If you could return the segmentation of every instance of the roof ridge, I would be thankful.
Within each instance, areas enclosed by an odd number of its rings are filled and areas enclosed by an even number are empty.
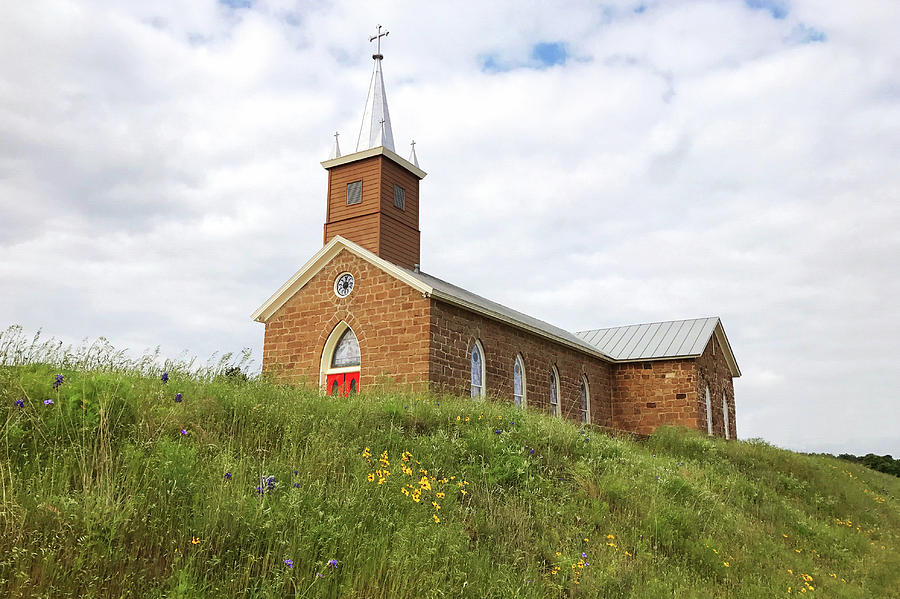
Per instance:
[[[668,324],[678,322],[683,322],[716,319],[721,320],[720,316],[706,316],[708,317],[703,317],[680,319],[676,319],[660,321],[644,322],[634,323],[622,325],[605,327],[601,327],[593,329],[585,329],[580,331],[576,331],[575,334],[589,333],[591,332],[625,328],[635,326],[641,326],[659,324]]]

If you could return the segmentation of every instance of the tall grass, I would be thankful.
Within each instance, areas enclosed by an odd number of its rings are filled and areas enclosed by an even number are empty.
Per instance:
[[[806,592],[831,597],[895,597],[900,583],[900,480],[853,464],[791,453],[759,442],[722,442],[686,430],[662,429],[643,444],[508,406],[456,398],[380,392],[344,399],[325,398],[314,391],[218,375],[212,370],[170,369],[163,384],[157,359],[116,361],[112,349],[92,360],[26,349],[0,367],[0,596],[23,597],[766,597]]]

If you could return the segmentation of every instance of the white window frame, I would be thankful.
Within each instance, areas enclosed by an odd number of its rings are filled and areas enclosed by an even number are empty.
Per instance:
[[[352,328],[345,321],[341,321],[335,327],[327,339],[322,352],[320,366],[320,389],[327,393],[331,390],[326,389],[327,375],[334,374],[361,371],[362,356],[361,345],[360,348],[360,366],[341,367],[335,368],[331,367],[333,355],[338,342],[341,338],[346,330]],[[359,337],[354,330],[355,335],[359,345]]]
[[[560,387],[559,372],[556,366],[552,364],[550,371],[550,389],[551,391],[548,397],[548,404],[549,402],[551,416],[562,417]],[[556,404],[552,403],[553,392],[555,389],[556,400]]]
[[[729,423],[729,415],[727,399],[727,393],[723,390],[722,398],[723,404],[723,416],[725,439],[730,440]]]
[[[706,415],[708,435],[713,435],[712,421],[711,406],[711,398],[709,388],[707,384],[705,391]]]
[[[520,399],[518,406],[523,409],[525,408],[527,400],[527,380],[524,360],[521,354],[517,354],[514,361],[513,384],[513,396],[514,406],[516,401],[515,384],[515,367],[518,363],[521,375],[521,394],[519,395]]]
[[[469,354],[470,378],[470,393],[472,398],[479,399],[483,399],[486,394],[486,359],[484,350],[480,340],[475,339]],[[480,389],[477,394],[473,384],[472,359],[472,355],[476,348],[480,354],[481,362],[481,384]]]
[[[581,419],[582,423],[589,424],[591,423],[591,397],[589,383],[585,374],[583,374],[581,382],[584,396],[584,405],[580,406],[581,410]],[[580,390],[579,402],[581,402],[581,388]]]

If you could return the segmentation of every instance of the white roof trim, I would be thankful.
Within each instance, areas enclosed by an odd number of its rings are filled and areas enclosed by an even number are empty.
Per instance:
[[[373,253],[350,241],[340,236],[336,236],[321,249],[252,314],[251,318],[255,321],[264,323],[331,260],[343,249],[344,249],[373,264],[424,294],[432,293],[432,288],[411,276],[403,269],[379,257]]]
[[[403,158],[391,150],[383,146],[377,147],[368,149],[321,162],[322,166],[327,169],[374,156],[382,155],[414,174],[421,180],[428,174],[416,165]]]
[[[458,306],[470,311],[510,325],[514,327],[548,339],[586,354],[592,355],[608,362],[612,360],[600,351],[584,345],[580,345],[541,329],[511,318],[500,313],[466,301],[455,296],[447,294],[437,290],[433,290],[430,296],[441,301]]]

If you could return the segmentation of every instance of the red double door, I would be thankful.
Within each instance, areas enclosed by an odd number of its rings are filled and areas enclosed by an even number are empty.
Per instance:
[[[326,380],[326,388],[329,394],[337,396],[338,395],[346,397],[353,393],[358,393],[359,389],[359,380],[360,374],[358,370],[354,372],[328,374]]]

